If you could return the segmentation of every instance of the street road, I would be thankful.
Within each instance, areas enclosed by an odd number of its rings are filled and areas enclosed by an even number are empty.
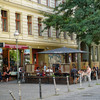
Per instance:
[[[80,84],[74,84],[69,86],[70,88],[70,92],[68,92],[67,85],[57,85],[57,95],[55,95],[54,86],[53,84],[42,84],[42,96],[43,100],[100,100],[100,85],[96,85],[96,81],[92,81],[91,83],[91,87],[88,87],[88,82],[84,82],[82,85],[82,89],[80,89]],[[13,100],[10,94],[9,95],[9,90],[13,92],[13,94],[16,99],[17,100],[19,100],[19,96],[18,94],[19,88],[19,84],[18,86],[17,81],[12,81],[7,83],[5,82],[0,83],[0,100]],[[23,83],[22,85],[21,83],[21,100],[39,100],[39,85],[37,84],[27,84]],[[100,84],[100,79],[99,82]]]

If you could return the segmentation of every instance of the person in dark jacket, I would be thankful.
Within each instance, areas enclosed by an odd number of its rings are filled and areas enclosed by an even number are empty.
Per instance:
[[[76,65],[73,65],[73,69],[71,71],[71,75],[73,78],[74,83],[77,83],[78,79],[78,71],[75,66]]]

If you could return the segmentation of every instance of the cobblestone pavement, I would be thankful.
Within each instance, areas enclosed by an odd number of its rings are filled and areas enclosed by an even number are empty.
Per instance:
[[[57,90],[57,95],[55,95],[54,86],[53,84],[42,84],[42,94],[43,100],[100,100],[100,84],[98,85],[96,85],[96,81],[92,81],[91,83],[91,87],[88,87],[88,82],[84,82],[82,85],[82,89],[80,89],[80,84],[74,84],[69,86],[70,90],[70,92],[68,92],[67,85],[57,85],[58,91]],[[15,96],[16,100],[19,100],[18,92],[19,90],[19,84],[18,86],[17,81],[11,81],[7,83],[5,82],[0,83],[0,100],[13,100],[10,94],[9,95],[9,90],[12,91],[14,96]],[[21,83],[21,93],[22,99],[20,100],[39,100],[39,85],[37,84],[27,84],[23,83],[22,85]],[[97,82],[100,83],[100,80]]]

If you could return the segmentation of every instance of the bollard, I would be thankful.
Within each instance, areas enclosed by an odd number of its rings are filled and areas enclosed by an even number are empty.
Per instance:
[[[10,94],[13,99],[14,100],[16,100],[12,92],[12,91],[9,90]]]
[[[68,92],[70,92],[69,85],[69,76],[67,76],[67,84]]]
[[[20,85],[21,87],[20,81],[18,82],[19,86],[19,100],[21,100],[21,90]]]
[[[55,91],[55,95],[57,95],[57,91],[56,84],[55,77],[53,77],[54,85]]]
[[[98,79],[97,70],[96,73],[96,84],[98,84]]]
[[[80,88],[82,88],[82,82],[81,73],[80,76]]]
[[[42,99],[42,95],[41,84],[41,78],[39,78],[39,89],[40,99]]]

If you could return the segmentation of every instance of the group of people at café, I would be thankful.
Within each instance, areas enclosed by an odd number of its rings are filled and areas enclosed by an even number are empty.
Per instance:
[[[53,75],[53,71],[52,68],[48,67],[47,66],[45,62],[44,65],[42,68],[38,67],[37,68],[35,71],[37,76],[48,76]]]
[[[75,65],[73,65],[73,67],[71,71],[71,75],[73,79],[74,84],[75,83],[79,82],[80,78],[80,74],[82,78],[82,80],[87,79],[90,81],[92,80],[90,79],[96,79],[96,71],[98,76],[98,67],[96,67],[96,64],[93,68],[92,70],[89,66],[90,65],[88,65],[86,70],[82,71],[83,70],[77,70]]]
[[[0,72],[0,81],[2,82],[3,81],[3,77],[4,77],[4,81],[8,82],[9,80],[10,75],[11,77],[10,70],[8,67],[9,66],[4,66],[3,68],[3,72],[4,73]]]

